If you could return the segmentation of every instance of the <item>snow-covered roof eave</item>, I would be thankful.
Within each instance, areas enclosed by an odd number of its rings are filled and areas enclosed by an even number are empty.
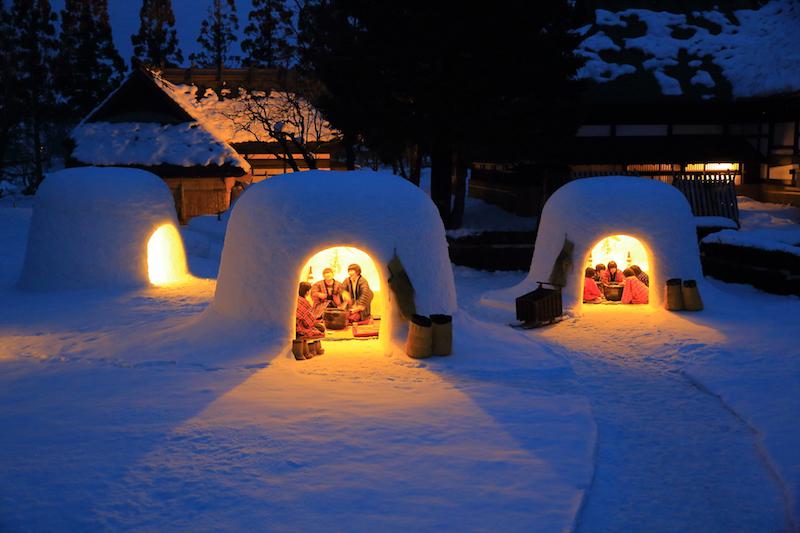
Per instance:
[[[198,122],[165,125],[154,123],[131,122],[127,123],[90,122],[78,126],[69,134],[75,145],[72,157],[84,163],[104,166],[117,165],[133,165],[152,166],[167,165],[187,167],[204,166],[228,166],[241,169],[245,173],[249,173],[251,169],[250,164],[229,145],[219,140]]]

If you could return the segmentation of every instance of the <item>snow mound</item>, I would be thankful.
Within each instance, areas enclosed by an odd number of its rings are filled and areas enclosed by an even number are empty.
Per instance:
[[[701,242],[711,244],[719,244],[757,249],[767,251],[777,251],[800,256],[800,226],[794,225],[788,225],[779,227],[738,231],[727,229],[712,234],[704,238]]]
[[[37,191],[20,286],[29,289],[62,289],[149,285],[148,245],[153,234],[163,226],[178,227],[171,193],[162,180],[149,172],[137,169],[106,167],[77,167],[48,174]],[[186,273],[185,257],[182,244],[178,235],[173,256],[175,271]]]
[[[702,291],[703,280],[694,218],[687,200],[677,189],[661,182],[634,177],[619,177],[615,176],[580,179],[569,183],[556,191],[546,203],[537,235],[530,272],[523,282],[511,288],[485,293],[481,300],[483,304],[513,310],[515,298],[535,289],[538,281],[549,281],[555,263],[567,239],[575,245],[563,293],[564,311],[578,310],[582,304],[583,277],[589,253],[596,244],[608,236],[627,235],[640,241],[648,256],[650,283],[650,303],[657,306],[662,304],[664,282],[670,278],[696,279]],[[617,264],[624,265],[625,257],[620,257]]]
[[[256,322],[279,335],[293,336],[298,281],[305,262],[317,252],[336,246],[354,247],[369,254],[382,276],[380,283],[387,307],[381,321],[381,338],[401,341],[406,333],[391,292],[385,285],[389,276],[387,266],[396,252],[402,262],[414,287],[417,312],[425,315],[435,313],[453,314],[456,309],[456,293],[443,225],[434,204],[422,190],[403,179],[386,172],[368,172],[309,171],[278,176],[253,185],[239,198],[232,211],[227,229],[214,301],[206,312],[209,316],[219,315],[242,322]]]

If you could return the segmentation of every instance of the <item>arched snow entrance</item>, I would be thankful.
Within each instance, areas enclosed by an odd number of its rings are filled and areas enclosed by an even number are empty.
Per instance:
[[[164,224],[154,231],[147,243],[148,280],[154,285],[166,285],[179,282],[186,278],[187,267],[180,234],[173,224]]]
[[[651,261],[645,245],[635,237],[620,234],[605,236],[589,249],[583,266],[593,268],[600,264],[605,266],[612,261],[616,263],[620,272],[634,265],[638,267],[649,276]],[[583,283],[580,288],[583,295]]]
[[[205,312],[205,317],[212,320],[221,318],[232,324],[248,324],[264,335],[273,335],[288,342],[294,337],[298,279],[307,262],[317,253],[335,246],[354,247],[371,257],[381,280],[381,290],[389,284],[388,266],[395,254],[399,257],[414,288],[416,309],[419,314],[454,314],[456,307],[455,288],[444,228],[436,208],[426,193],[406,180],[385,172],[356,171],[352,172],[324,171],[309,171],[276,176],[248,187],[233,207],[227,229],[214,301]],[[380,340],[385,353],[404,341],[407,329],[390,290],[383,290],[384,311],[381,317]]]
[[[388,322],[390,317],[384,317],[385,301],[387,290],[384,277],[375,262],[369,254],[353,246],[333,246],[317,252],[308,259],[300,270],[298,282],[306,281],[312,283],[323,279],[323,271],[328,268],[332,269],[333,279],[339,282],[343,282],[348,275],[347,267],[351,264],[357,264],[362,270],[361,276],[366,279],[373,294],[371,305],[371,315],[374,321],[380,323],[380,330],[388,331]],[[328,332],[328,336],[339,339],[352,338],[352,333],[348,332]],[[384,327],[384,319],[387,323]]]
[[[48,174],[37,191],[20,286],[31,289],[65,289],[142,286],[161,283],[165,280],[176,281],[187,275],[186,262],[172,195],[162,179],[151,173],[139,169],[104,167],[75,167]],[[158,267],[154,269],[156,256],[149,251],[158,250]]]
[[[557,259],[565,248],[565,243],[571,244],[572,252],[562,294],[564,308],[566,312],[580,310],[582,303],[582,288],[587,256],[599,242],[610,236],[625,235],[638,240],[645,249],[650,277],[650,306],[663,306],[665,280],[672,278],[695,279],[700,287],[703,281],[695,223],[691,208],[682,193],[673,187],[659,181],[636,177],[611,176],[580,179],[571,182],[558,189],[548,200],[543,210],[538,230],[530,272],[523,282],[513,287],[484,294],[481,301],[485,304],[513,311],[515,298],[535,289],[538,281],[549,281]]]

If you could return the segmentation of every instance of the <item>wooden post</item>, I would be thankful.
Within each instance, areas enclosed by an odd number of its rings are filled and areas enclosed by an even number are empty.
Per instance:
[[[179,187],[179,203],[178,216],[180,224],[184,225],[188,222],[185,217],[186,211],[186,202],[184,186],[183,180],[181,179]]]

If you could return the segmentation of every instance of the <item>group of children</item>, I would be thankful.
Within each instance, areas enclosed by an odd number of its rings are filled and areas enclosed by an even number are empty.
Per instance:
[[[599,264],[593,268],[587,267],[585,271],[583,298],[583,303],[600,303],[613,298],[608,298],[611,288],[623,287],[620,302],[626,304],[648,304],[649,277],[638,265],[632,265],[623,271],[619,270],[615,261],[609,261],[607,265]]]
[[[347,314],[346,319],[348,324],[368,320],[371,316],[371,304],[374,295],[367,281],[361,274],[361,267],[357,264],[350,264],[348,268],[348,277],[341,282],[336,281],[333,277],[333,271],[330,267],[323,270],[323,279],[314,284],[303,282],[299,284],[296,314],[296,338],[311,341],[315,344],[319,353],[309,355],[320,355],[325,352],[318,340],[325,336],[325,327],[322,321],[325,310],[329,308],[333,308],[345,310]],[[306,359],[311,358],[306,354]]]

